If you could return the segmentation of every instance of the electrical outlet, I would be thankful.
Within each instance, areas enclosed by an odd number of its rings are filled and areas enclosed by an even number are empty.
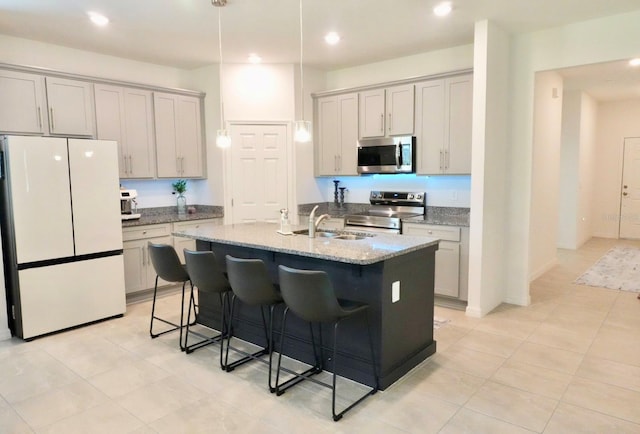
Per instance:
[[[396,281],[392,283],[392,303],[397,303],[400,299],[400,281]]]

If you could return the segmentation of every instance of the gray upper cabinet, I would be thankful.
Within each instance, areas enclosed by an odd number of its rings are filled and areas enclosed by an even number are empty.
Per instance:
[[[45,134],[47,130],[43,116],[43,110],[46,110],[44,95],[44,78],[39,75],[4,70],[0,70],[0,125],[0,132],[9,133]]]
[[[473,80],[471,74],[447,78],[431,80],[416,84],[416,104],[415,119],[418,153],[417,173],[430,175],[437,174],[471,174],[471,145],[472,101],[473,95],[472,86]]]
[[[203,146],[201,120],[200,98],[166,93],[154,92],[155,137],[156,141],[157,174],[158,178],[199,177],[204,177],[203,156]]]
[[[50,135],[71,136],[82,136],[91,137],[95,136],[93,92],[93,84],[89,82],[52,77],[45,77],[49,123],[49,131]]]
[[[101,84],[94,84],[96,115],[97,139],[116,140],[119,146],[119,158],[120,178],[153,178],[155,174],[155,147],[153,121],[153,104],[152,93],[146,90]]]
[[[315,142],[316,156],[316,175],[321,176],[344,175],[357,175],[358,108],[358,93],[350,93],[341,95],[318,98],[316,102],[317,124],[317,137]]]
[[[412,135],[414,131],[414,84],[407,84],[360,92],[359,124],[360,138],[366,138],[401,135]]]

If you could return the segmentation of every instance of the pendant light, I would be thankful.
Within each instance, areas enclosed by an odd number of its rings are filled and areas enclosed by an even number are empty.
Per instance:
[[[300,42],[300,60],[299,64],[300,70],[300,97],[302,120],[295,121],[294,130],[294,141],[301,143],[308,143],[311,139],[311,121],[304,121],[304,94],[303,71],[303,38],[302,5],[302,0],[299,0],[299,6]]]
[[[219,74],[220,120],[220,129],[217,130],[216,137],[216,145],[220,148],[228,148],[231,144],[231,138],[228,131],[225,126],[223,94],[222,77],[222,38],[221,15],[221,7],[226,4],[226,0],[222,1],[212,1],[212,4],[218,7],[218,31],[219,53]]]

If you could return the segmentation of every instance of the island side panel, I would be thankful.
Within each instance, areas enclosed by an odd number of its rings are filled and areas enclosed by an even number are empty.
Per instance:
[[[381,292],[381,346],[383,350],[381,355],[382,377],[390,385],[436,351],[436,343],[433,338],[435,252],[438,246],[432,246],[389,259],[384,264],[383,280]],[[394,283],[400,288],[395,295],[400,297],[394,302]]]

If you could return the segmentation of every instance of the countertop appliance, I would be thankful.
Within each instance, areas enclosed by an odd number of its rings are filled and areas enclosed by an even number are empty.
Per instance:
[[[411,217],[424,216],[426,208],[426,192],[403,192],[371,191],[369,200],[371,205],[370,209],[365,212],[346,216],[345,221],[345,228],[363,232],[380,232],[400,234],[401,230],[401,219]]]
[[[121,220],[118,208],[119,188],[117,143],[112,141],[23,136],[1,136],[0,141],[0,197],[3,209],[1,219],[3,239],[3,255],[10,328],[13,334],[26,340],[42,335],[94,321],[124,314],[126,308]]]
[[[120,204],[121,220],[127,220],[138,219],[141,217],[141,213],[137,213],[137,205],[136,201],[137,195],[137,191],[133,189],[120,189]]]
[[[390,137],[367,139],[363,139],[358,142],[357,153],[357,172],[363,174],[383,174],[406,173],[414,173],[416,166],[416,136],[398,136],[396,137]]]

